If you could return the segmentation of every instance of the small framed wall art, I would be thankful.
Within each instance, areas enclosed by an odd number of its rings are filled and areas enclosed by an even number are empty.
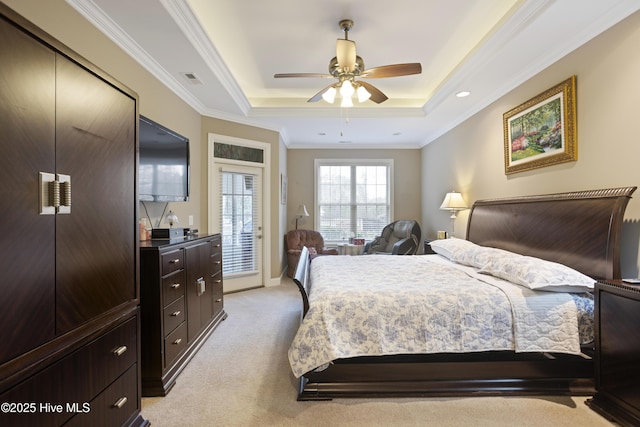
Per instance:
[[[503,114],[505,175],[577,160],[576,86],[576,75],[570,78]]]

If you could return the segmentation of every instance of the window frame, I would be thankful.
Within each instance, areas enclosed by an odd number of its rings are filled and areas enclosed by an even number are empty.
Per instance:
[[[373,159],[314,159],[314,229],[320,231],[319,194],[319,169],[323,166],[349,166],[353,167],[360,166],[382,166],[387,167],[387,171],[389,215],[389,223],[394,222],[394,159],[384,159],[377,158]],[[325,243],[331,246],[345,242],[341,240],[334,240],[328,239],[323,236]],[[351,194],[356,194],[353,190]]]

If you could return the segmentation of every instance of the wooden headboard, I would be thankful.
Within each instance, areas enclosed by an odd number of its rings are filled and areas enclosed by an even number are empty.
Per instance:
[[[620,236],[625,209],[630,198],[636,187],[625,187],[608,189],[476,201],[471,209],[467,229],[467,239],[481,245],[499,248],[564,264],[596,279],[606,279],[620,278]]]

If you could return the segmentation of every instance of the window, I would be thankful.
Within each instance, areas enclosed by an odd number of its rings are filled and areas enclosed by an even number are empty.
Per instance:
[[[315,161],[316,171],[316,228],[327,242],[345,242],[351,237],[358,237],[370,240],[379,235],[383,227],[392,221],[392,185],[391,181],[393,164],[393,160],[324,160]]]

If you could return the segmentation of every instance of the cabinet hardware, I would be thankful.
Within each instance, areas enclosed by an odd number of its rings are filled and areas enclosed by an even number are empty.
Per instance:
[[[176,339],[173,343],[175,345],[179,345],[181,343],[182,339],[180,338]]]
[[[60,180],[60,206],[71,207],[71,184],[69,176],[58,175]],[[65,179],[64,181],[60,179]]]
[[[126,404],[128,400],[127,397],[120,397],[112,406],[112,407],[120,409],[121,408]]]
[[[176,317],[180,315],[181,311],[179,310],[177,311],[176,311],[172,313],[171,312],[171,316]]]
[[[171,285],[171,288],[176,289],[180,287],[180,284],[179,283],[175,283]]]
[[[197,295],[200,296],[205,293],[206,289],[206,283],[203,277],[201,277],[196,280],[197,291]]]
[[[117,348],[113,351],[113,355],[120,356],[126,352],[128,348],[126,347],[128,346],[121,346]]]
[[[60,205],[60,187],[59,182],[54,180],[55,181],[51,181],[48,183],[49,191],[49,205],[55,207],[53,208],[58,208]]]
[[[216,283],[221,283],[222,281],[223,280],[219,279],[214,282]]]
[[[71,179],[69,175],[39,172],[40,194],[40,214],[44,215],[67,214],[71,214]]]
[[[221,261],[216,261],[215,264],[220,265],[221,263]]]
[[[173,259],[168,262],[171,264],[175,264],[180,262],[180,259]]]
[[[222,301],[221,297],[220,299],[216,299],[217,304],[218,303],[222,302]]]

